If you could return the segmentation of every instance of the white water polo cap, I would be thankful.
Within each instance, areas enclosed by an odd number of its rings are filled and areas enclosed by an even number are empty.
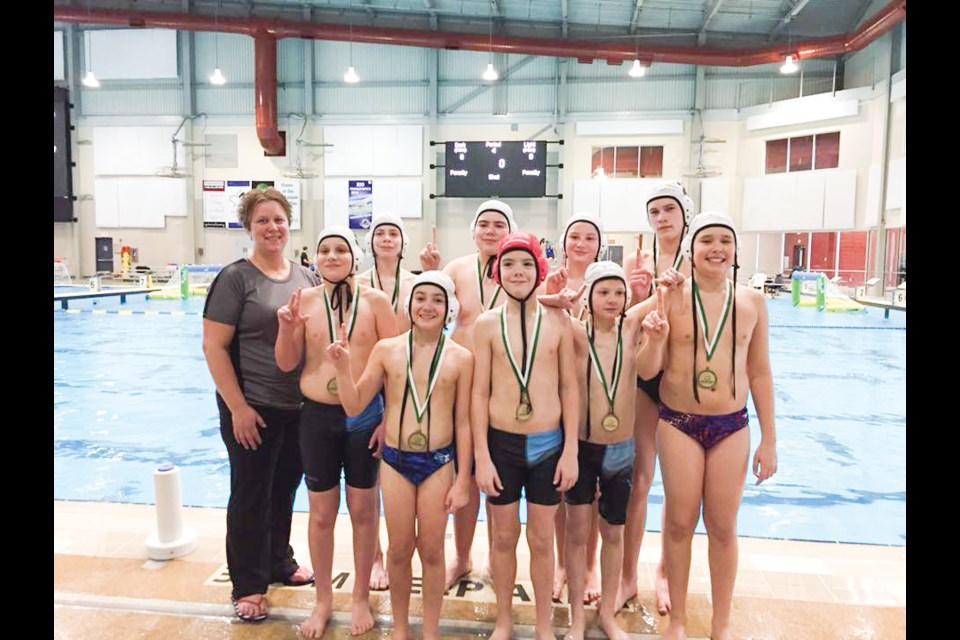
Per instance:
[[[600,260],[606,256],[607,244],[604,235],[603,224],[599,217],[591,213],[584,212],[574,213],[567,222],[563,232],[560,238],[559,249],[561,256],[565,255],[565,242],[570,229],[573,225],[579,222],[585,222],[594,226],[598,234],[599,244],[598,252],[594,259],[596,261]]]
[[[404,307],[407,317],[412,323],[411,312],[411,307],[414,293],[420,285],[433,285],[442,289],[446,296],[446,315],[444,324],[448,325],[454,322],[458,315],[460,306],[455,294],[455,285],[452,279],[442,271],[434,270],[421,272],[414,280],[410,291],[405,302]]]
[[[363,260],[363,252],[357,239],[352,230],[345,226],[339,225],[333,225],[322,230],[318,237],[316,246],[318,250],[322,241],[331,237],[337,237],[343,239],[347,244],[350,249],[353,260],[351,275],[356,274],[359,270]]]
[[[401,218],[396,214],[388,212],[382,212],[373,216],[370,228],[364,239],[364,244],[367,251],[374,255],[373,241],[375,233],[378,227],[385,225],[395,226],[400,232],[402,241],[400,253],[401,258],[406,254],[409,243],[409,237],[406,231]]]
[[[680,206],[683,210],[684,216],[684,226],[689,225],[693,216],[693,201],[679,182],[675,181],[666,181],[657,185],[648,195],[646,203],[647,208],[652,201],[661,198],[668,197],[674,199]]]
[[[739,238],[732,219],[722,214],[714,212],[702,212],[693,218],[688,232],[685,237],[681,240],[681,251],[683,255],[687,260],[692,262],[692,247],[696,235],[705,229],[711,227],[724,227],[730,230],[734,236],[736,253],[734,257],[739,258],[740,250]]]
[[[500,213],[506,220],[508,224],[508,232],[511,233],[518,231],[518,226],[515,220],[512,208],[506,203],[499,200],[487,200],[479,205],[472,220],[470,225],[471,235],[475,235],[476,227],[478,219],[482,213],[489,211],[494,211]]]
[[[621,266],[614,262],[610,261],[601,261],[590,264],[587,268],[584,277],[584,283],[587,288],[585,292],[587,304],[592,314],[592,305],[589,304],[592,299],[593,288],[596,283],[604,280],[616,278],[621,280],[625,287],[625,303],[624,310],[629,307],[631,299],[631,290],[624,271]]]

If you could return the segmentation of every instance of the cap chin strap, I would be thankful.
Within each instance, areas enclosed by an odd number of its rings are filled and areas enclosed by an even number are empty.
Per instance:
[[[338,311],[338,320],[341,325],[344,320],[344,310],[350,307],[353,302],[353,294],[349,285],[349,280],[354,276],[351,273],[348,277],[333,283],[333,291],[330,298],[331,300],[330,307]],[[346,300],[344,305],[344,296]],[[345,296],[343,291],[346,292]]]
[[[528,294],[521,299],[511,294],[504,288],[507,295],[518,302],[520,307],[520,325],[522,341],[522,361],[521,370],[526,372],[527,366],[527,353],[528,349],[527,340],[526,322],[525,318],[526,314],[526,303],[535,292],[537,287],[535,285]]]

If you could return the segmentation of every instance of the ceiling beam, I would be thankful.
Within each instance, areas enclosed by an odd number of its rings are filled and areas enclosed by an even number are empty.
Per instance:
[[[433,3],[433,0],[423,0],[424,7],[428,10],[429,14],[429,18],[431,30],[436,31],[438,28],[438,21],[436,9]]]
[[[632,35],[636,33],[637,25],[644,1],[645,0],[636,0],[636,2],[630,24],[629,28],[628,33]]]
[[[768,35],[768,42],[775,40],[777,36],[802,10],[808,4],[809,0],[794,0],[782,18],[778,22]]]
[[[361,0],[361,4],[365,10],[368,16],[372,21],[376,16],[373,8],[370,6],[371,0]]]
[[[848,32],[853,31],[857,28],[866,15],[867,12],[873,3],[873,0],[863,0],[862,5],[855,18],[849,25],[847,30]]]
[[[561,0],[562,28],[562,36],[564,39],[568,37],[568,0]]]
[[[706,43],[707,31],[709,24],[717,14],[724,0],[714,0],[713,4],[710,8],[701,25],[700,25],[698,37],[697,36],[698,45],[702,46]]]
[[[498,81],[491,83],[484,83],[455,102],[442,110],[441,114],[449,114],[455,112],[456,110],[492,88],[503,83],[515,72],[535,60],[537,56],[526,56],[514,64],[503,72]],[[554,81],[550,80],[551,84]]]

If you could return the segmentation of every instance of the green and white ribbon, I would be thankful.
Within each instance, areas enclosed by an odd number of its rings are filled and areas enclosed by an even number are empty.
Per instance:
[[[608,385],[601,363],[594,344],[594,334],[595,330],[589,318],[586,325],[589,350],[589,355],[593,363],[597,376],[603,387],[605,395],[608,401],[610,412],[613,412],[614,406],[614,402],[619,384],[622,365],[623,354],[622,341],[622,333],[618,331],[617,338],[616,355],[615,355],[611,377],[612,384]],[[619,323],[623,319],[618,319]]]
[[[516,377],[521,389],[521,397],[528,394],[527,389],[529,382],[529,377],[532,370],[540,333],[542,317],[542,306],[537,302],[534,322],[533,339],[528,349],[526,367],[522,372],[521,369],[513,355],[508,338],[506,319],[506,306],[502,307],[500,315],[502,340],[512,369]]]
[[[441,333],[440,338],[429,369],[426,394],[423,403],[420,402],[412,369],[413,335],[412,328],[409,333],[406,353],[407,359],[407,383],[413,398],[416,418],[418,423],[422,422],[423,417],[428,409],[431,396],[439,376],[439,371],[445,351],[446,337]]]
[[[482,311],[488,310],[494,306],[501,290],[501,286],[497,285],[495,292],[488,305],[484,305],[484,293],[483,280],[484,278],[483,269],[481,268],[480,257],[478,253],[476,266],[477,272],[477,277],[479,297]]]
[[[716,348],[726,320],[730,311],[733,294],[733,284],[730,280],[726,280],[726,290],[722,309],[719,321],[713,336],[709,335],[708,323],[703,305],[696,282],[692,283],[694,295],[696,311],[703,333],[707,361],[710,361]]]
[[[392,309],[396,312],[399,296],[401,276],[401,265],[398,259],[393,292],[391,298]],[[371,286],[383,292],[383,289],[379,277],[379,273],[375,264],[370,274]]]

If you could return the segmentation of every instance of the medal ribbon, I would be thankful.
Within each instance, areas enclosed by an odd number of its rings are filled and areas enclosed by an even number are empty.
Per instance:
[[[392,307],[395,312],[397,311],[397,305],[399,297],[401,268],[400,261],[398,260],[393,291],[391,298]],[[371,281],[371,286],[383,292],[383,289],[381,284],[377,267],[375,263],[370,275]]]
[[[500,285],[497,285],[495,292],[488,305],[484,305],[483,271],[481,267],[479,253],[477,256],[477,276],[479,297],[482,310],[488,310],[493,307],[497,299],[502,288]]]
[[[430,399],[436,383],[439,378],[438,374],[445,351],[445,336],[442,332],[439,340],[429,369],[426,394],[423,403],[420,402],[412,370],[413,328],[409,333],[406,353],[407,357],[407,384],[412,394],[417,422],[421,422],[429,406]]]
[[[506,316],[506,306],[503,307],[500,314],[502,339],[511,367],[520,386],[521,390],[521,397],[528,394],[527,388],[529,381],[529,377],[532,370],[540,333],[542,316],[542,306],[537,302],[534,323],[534,334],[532,343],[529,348],[526,360],[526,366],[525,370],[521,372],[516,362],[509,344],[507,331]]]
[[[706,317],[705,310],[699,292],[699,288],[694,281],[692,285],[695,301],[696,312],[703,332],[704,343],[706,351],[706,358],[709,363],[715,350],[730,310],[733,293],[733,285],[730,280],[726,280],[726,288],[722,311],[716,330],[712,337],[709,336],[708,322]]]
[[[653,262],[654,272],[654,277],[650,285],[651,296],[655,291],[656,285],[654,281],[658,278],[658,243],[655,235],[654,240],[654,258]],[[678,248],[672,266],[678,272],[683,261],[683,255],[678,246]]]
[[[622,334],[618,329],[616,353],[614,360],[611,377],[612,385],[608,386],[599,357],[596,351],[594,341],[595,330],[589,318],[587,321],[587,332],[589,351],[589,355],[596,370],[596,374],[603,387],[605,395],[608,401],[610,412],[613,412],[614,406],[614,402],[619,384],[623,353],[622,344]],[[617,321],[622,322],[622,318]]]
[[[359,282],[356,282],[353,294],[353,306],[347,328],[347,339],[350,340],[357,315],[357,311],[359,306]],[[324,304],[328,322],[328,332],[331,344],[336,340],[332,312],[330,302],[326,288],[324,288],[323,294]]]

